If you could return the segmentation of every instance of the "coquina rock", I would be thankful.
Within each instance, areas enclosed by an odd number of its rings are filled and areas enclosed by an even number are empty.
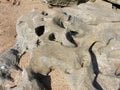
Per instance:
[[[112,9],[110,3],[105,4],[107,5],[102,6],[103,2],[99,3],[94,3],[88,2],[79,5],[75,7],[68,7],[60,9],[54,9],[50,10],[40,11],[36,9],[32,10],[31,12],[27,14],[22,16],[17,22],[16,26],[17,36],[17,40],[16,45],[12,48],[18,51],[17,55],[21,57],[25,53],[30,53],[30,62],[28,67],[22,71],[23,78],[18,82],[17,86],[10,90],[20,90],[18,89],[25,90],[29,89],[32,90],[46,90],[50,88],[45,85],[44,78],[46,77],[54,70],[59,70],[62,74],[66,82],[71,90],[110,90],[108,89],[116,90],[120,89],[120,51],[120,44],[119,46],[120,40],[120,12],[116,10],[116,11]],[[12,59],[16,61],[15,57]],[[2,58],[5,59],[7,58]]]

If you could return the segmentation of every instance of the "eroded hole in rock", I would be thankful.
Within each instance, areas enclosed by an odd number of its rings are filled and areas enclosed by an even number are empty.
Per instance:
[[[62,21],[62,18],[58,17],[55,17],[53,20],[54,23],[58,26],[62,28],[65,28]]]
[[[112,4],[112,9],[120,9],[120,5],[116,4]]]
[[[85,3],[89,1],[90,0],[77,0],[77,5],[79,5],[81,3]]]
[[[52,90],[51,85],[51,77],[49,75],[45,76],[41,74],[32,72],[32,74],[34,78],[34,80],[35,78],[39,86],[41,86],[41,83],[46,89],[47,90]]]
[[[67,21],[70,23],[74,23],[75,18],[74,17],[74,16],[69,15]]]
[[[91,59],[91,64],[92,62],[93,69],[95,76],[95,77],[92,84],[93,84],[93,85],[96,89],[97,90],[103,90],[102,86],[101,86],[97,80],[98,76],[100,72],[99,68],[98,67],[97,57],[96,56],[92,49],[97,42],[95,41],[96,42],[92,42],[94,43],[90,46],[89,51]]]
[[[83,64],[82,62],[81,67],[84,67],[84,63]]]
[[[73,18],[70,14],[67,21],[71,21]]]
[[[49,15],[48,14],[48,13],[44,11],[43,10],[41,14],[45,16]]]
[[[39,36],[40,36],[44,33],[45,29],[45,26],[40,26],[36,28],[35,29],[35,33]]]
[[[78,46],[76,42],[74,40],[70,32],[67,32],[66,35],[67,40],[74,44],[76,48]]]
[[[17,85],[13,85],[15,86],[9,87],[12,89],[16,87],[17,87]]]
[[[78,34],[78,32],[74,31],[70,31],[71,35],[73,35],[74,36]]]
[[[54,33],[51,33],[48,38],[49,38],[50,41],[55,41],[56,38],[55,37]]]

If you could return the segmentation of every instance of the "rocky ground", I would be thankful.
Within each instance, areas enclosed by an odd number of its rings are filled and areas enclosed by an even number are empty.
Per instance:
[[[106,1],[98,0],[80,1],[78,6],[73,2],[67,7],[63,7],[63,4],[54,2],[50,3],[53,7],[42,3],[38,0],[0,0],[0,41],[1,39],[0,48],[0,55],[1,53],[0,62],[0,90],[62,90],[120,90],[120,44],[119,46],[120,40],[120,11],[119,7],[120,0],[104,0]],[[61,0],[63,3],[65,2]]]
[[[7,50],[15,45],[16,41],[16,35],[17,37],[16,30],[16,23],[18,19],[21,16],[27,13],[36,8],[38,8],[40,10],[44,10],[48,9],[48,6],[44,6],[46,5],[41,4],[40,0],[20,0],[20,3],[19,4],[15,3],[14,5],[13,1],[15,0],[0,0],[0,55],[4,54]],[[59,75],[59,71],[55,71],[52,73],[50,73],[52,79],[51,82],[51,86],[53,90],[60,90],[64,87],[65,88],[69,87],[67,85],[64,81],[65,81],[64,78]],[[15,82],[9,83],[5,86],[3,86],[8,88],[12,86],[15,86],[21,76],[19,75],[22,74],[16,71],[13,71],[11,76],[15,78]],[[29,54],[25,54],[22,58],[21,62],[20,63],[20,67],[24,68],[28,66],[30,58],[29,59],[30,55]]]

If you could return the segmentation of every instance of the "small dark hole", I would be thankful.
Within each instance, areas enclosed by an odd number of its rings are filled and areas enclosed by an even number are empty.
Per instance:
[[[55,41],[55,37],[54,33],[53,33],[49,35],[49,40],[54,41]]]
[[[77,44],[74,40],[70,32],[67,32],[66,35],[67,40],[74,44],[75,46],[76,48],[77,46]]]
[[[40,36],[44,33],[45,27],[44,26],[40,26],[36,28],[35,29],[35,33],[39,36]]]
[[[17,87],[17,85],[13,85],[15,86],[10,87],[11,89]]]
[[[74,31],[70,31],[71,35],[73,35],[74,36],[78,34],[78,32]]]
[[[40,40],[38,39],[36,43],[37,47],[40,45]]]
[[[84,63],[82,63],[81,66],[82,68],[84,65]]]
[[[70,15],[69,14],[68,21],[71,21],[73,17]]]
[[[62,13],[65,15],[67,15],[67,13],[65,12]]]
[[[77,5],[79,5],[81,3],[85,3],[89,1],[90,0],[77,0]]]
[[[48,13],[44,11],[43,10],[41,14],[45,16],[49,15],[48,14]]]

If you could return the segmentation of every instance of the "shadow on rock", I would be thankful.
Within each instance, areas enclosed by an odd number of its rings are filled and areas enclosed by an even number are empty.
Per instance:
[[[51,77],[49,75],[47,76],[37,73],[32,72],[33,74],[32,73],[33,77],[34,78],[37,80],[38,86],[40,82],[41,83],[42,83],[46,89],[47,90],[52,90],[51,85]]]
[[[95,54],[92,50],[92,49],[96,42],[95,42],[90,46],[89,51],[91,58],[93,69],[95,76],[93,83],[93,85],[96,89],[97,90],[103,90],[103,89],[99,83],[97,82],[97,78],[100,72],[99,71],[97,59]]]

